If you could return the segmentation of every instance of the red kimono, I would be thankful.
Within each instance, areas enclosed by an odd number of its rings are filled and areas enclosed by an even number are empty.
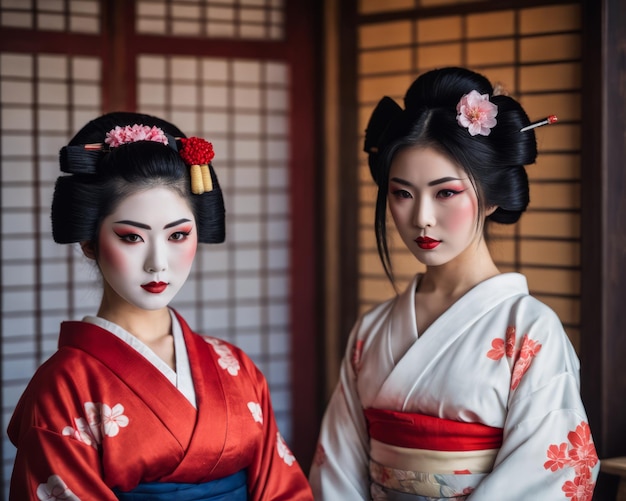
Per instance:
[[[58,351],[39,368],[19,401],[8,428],[9,437],[18,449],[11,481],[11,500],[63,499],[104,501],[117,499],[112,489],[128,491],[145,482],[205,483],[246,469],[249,498],[253,500],[313,500],[305,475],[278,432],[265,377],[241,350],[221,340],[193,333],[183,319],[178,316],[186,344],[196,396],[197,409],[147,359],[110,332],[90,323],[73,321],[62,323]]]

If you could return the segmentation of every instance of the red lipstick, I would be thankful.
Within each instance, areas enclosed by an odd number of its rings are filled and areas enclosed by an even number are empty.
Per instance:
[[[428,237],[416,237],[415,241],[421,249],[428,250],[430,250],[436,248],[441,242],[437,240],[432,239]]]
[[[154,294],[158,294],[162,292],[167,288],[168,284],[169,283],[161,282],[149,282],[151,283],[143,284],[141,287],[145,290],[149,292]]]

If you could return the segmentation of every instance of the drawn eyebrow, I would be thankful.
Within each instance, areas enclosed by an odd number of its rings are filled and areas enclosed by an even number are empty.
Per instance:
[[[446,177],[438,179],[429,182],[427,186],[433,186],[441,184],[446,182],[453,181],[461,181],[464,179],[452,177]],[[394,177],[390,180],[395,182],[404,186],[413,187],[412,183],[409,182],[403,179]]]
[[[175,221],[167,224],[164,227],[164,229],[167,229],[178,225],[186,222],[190,222],[190,220],[185,218],[181,218],[181,219]]]
[[[153,229],[148,225],[138,222],[130,220],[121,220],[114,223],[117,224],[124,224],[137,227],[143,229],[148,230]],[[172,222],[165,225],[162,229],[167,229],[178,225],[186,222],[190,222],[190,220],[186,218],[182,218]]]
[[[134,221],[130,220],[119,220],[121,221],[116,221],[115,224],[124,224],[137,227],[143,229],[147,230],[151,230],[151,227],[148,225]]]
[[[445,182],[454,181],[462,181],[462,179],[461,178],[449,177],[446,177],[435,180],[434,180],[428,183],[428,186],[433,186],[445,183]]]
[[[397,178],[395,177],[390,179],[393,181],[404,186],[407,186],[412,187],[413,185],[409,182],[400,178]]]

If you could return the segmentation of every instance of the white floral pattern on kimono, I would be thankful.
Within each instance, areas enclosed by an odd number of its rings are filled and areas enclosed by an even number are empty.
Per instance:
[[[219,356],[218,363],[222,369],[226,370],[231,376],[237,376],[240,369],[240,364],[233,354],[229,347],[224,344],[220,339],[204,336],[204,340],[208,343],[212,345],[215,351]]]
[[[61,478],[57,475],[51,475],[45,484],[43,483],[38,486],[37,491],[38,499],[42,501],[80,501],[78,497],[74,495]]]
[[[67,426],[62,430],[62,435],[72,437],[95,448],[102,442],[102,433],[106,436],[113,437],[118,435],[120,429],[129,425],[129,418],[124,415],[124,407],[119,403],[112,408],[108,405],[103,403],[84,402],[84,407],[86,418],[80,417],[74,418],[75,427]]]
[[[287,446],[279,432],[276,433],[277,447],[277,452],[279,456],[283,459],[286,464],[290,466],[294,464],[295,460],[295,457]]]
[[[257,402],[249,402],[247,405],[250,411],[255,422],[262,424],[263,424],[263,417],[261,405]]]

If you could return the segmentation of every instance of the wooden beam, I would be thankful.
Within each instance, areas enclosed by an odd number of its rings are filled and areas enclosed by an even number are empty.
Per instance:
[[[582,216],[581,255],[582,259],[581,310],[581,389],[599,456],[605,458],[626,455],[626,371],[623,366],[626,353],[626,337],[623,326],[624,302],[626,295],[626,169],[624,163],[626,156],[626,96],[624,92],[626,85],[626,9],[623,0],[583,0],[584,36],[583,41],[582,154]],[[601,472],[595,499],[615,499],[616,478]]]
[[[319,211],[317,207],[321,182],[321,154],[319,150],[319,132],[316,119],[319,108],[319,66],[321,62],[318,52],[320,31],[320,4],[315,0],[286,2],[287,56],[291,70],[290,79],[291,93],[290,111],[291,161],[290,170],[291,260],[290,267],[291,331],[292,424],[293,428],[291,448],[306,474],[313,459],[317,439],[319,406],[317,396],[322,388],[322,367],[319,362],[321,319],[316,313],[320,298],[318,292],[320,282],[319,257],[323,248],[319,237]]]

